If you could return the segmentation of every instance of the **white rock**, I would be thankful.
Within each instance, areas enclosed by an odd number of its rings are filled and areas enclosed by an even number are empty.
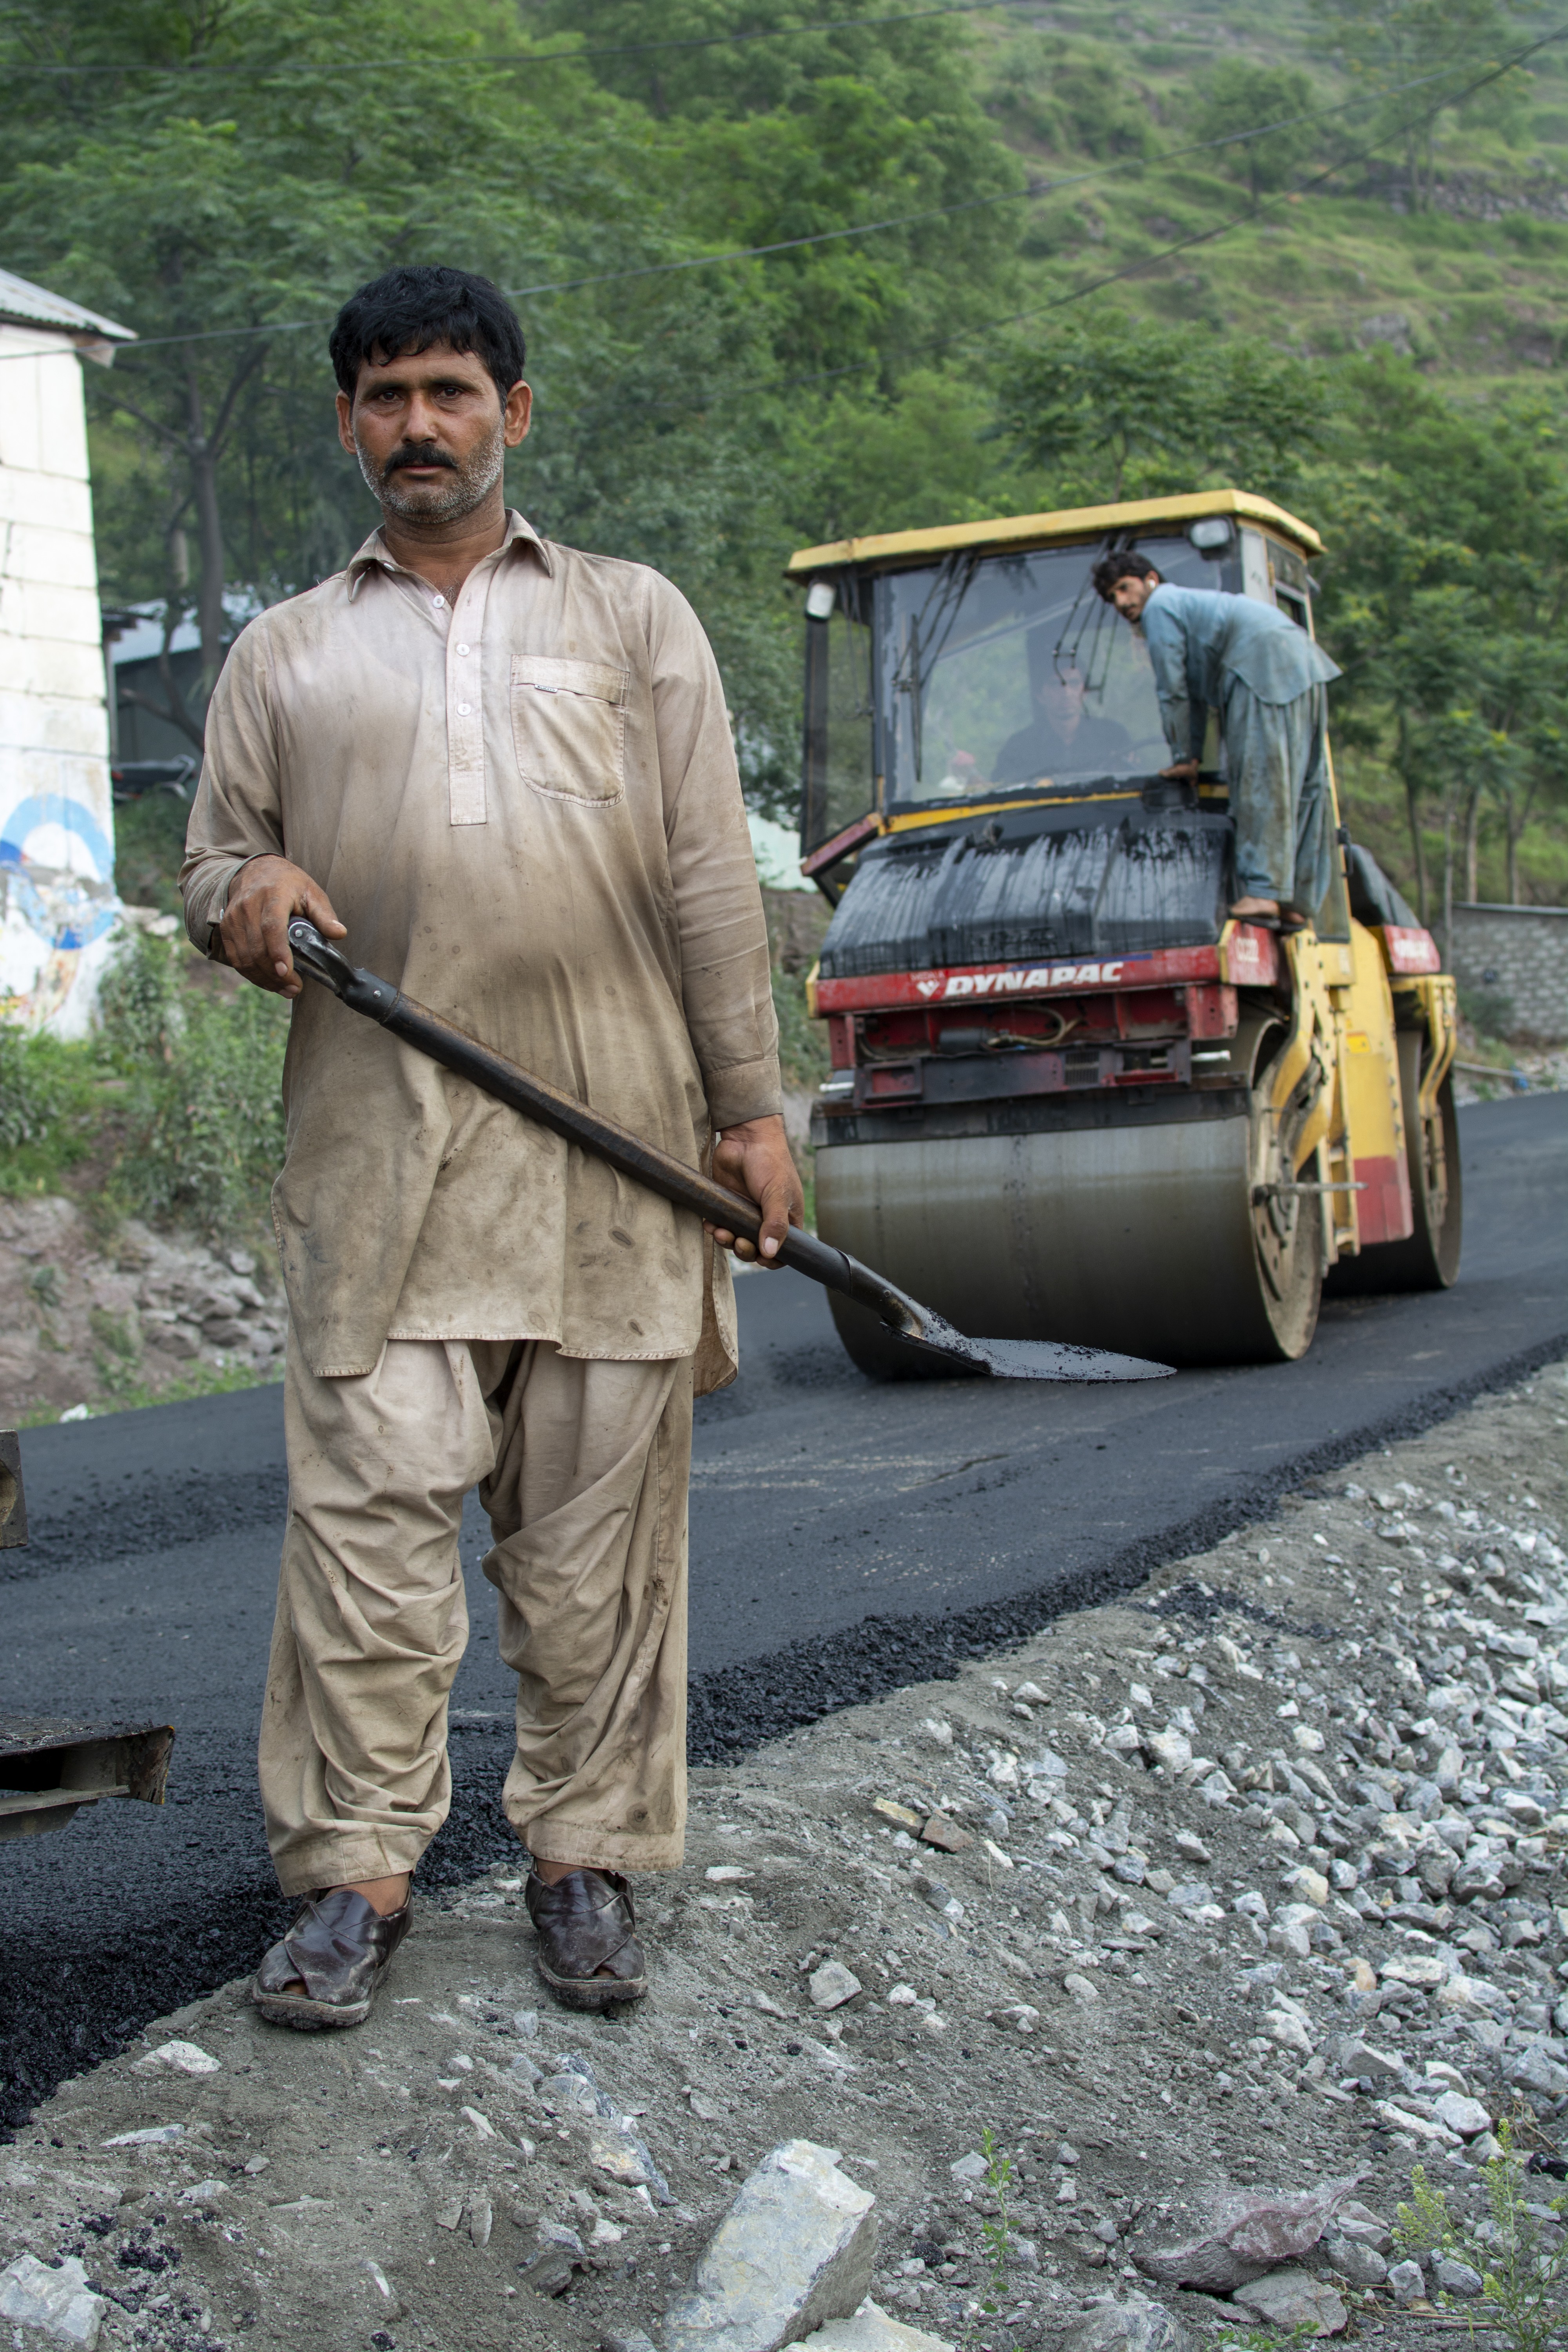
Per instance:
[[[805,2337],[804,2352],[951,2352],[947,2341],[893,2319],[868,2299],[850,2319],[834,2321]]]
[[[971,2151],[952,2163],[949,2168],[952,2177],[958,2181],[975,2180],[985,2178],[988,2170],[986,2160],[978,2152]]]
[[[1304,2056],[1310,2056],[1313,2045],[1311,2034],[1300,2019],[1284,2011],[1269,2011],[1264,2021],[1264,2030],[1268,2036],[1283,2047],[1296,2051]]]
[[[1087,1976],[1076,1971],[1069,1971],[1062,1979],[1064,1990],[1071,2000],[1082,2006],[1088,2007],[1097,2005],[1100,1997],[1097,1989]]]
[[[1460,2136],[1442,2122],[1410,2113],[1388,2100],[1376,2101],[1376,2112],[1395,2128],[1408,2134],[1416,2139],[1435,2145],[1451,2147],[1461,2145]]]
[[[1173,1774],[1184,1770],[1193,1761],[1192,1743],[1183,1732],[1168,1728],[1163,1731],[1143,1734],[1142,1744],[1152,1763]]]
[[[179,2193],[179,2201],[184,2204],[195,2205],[206,2204],[227,2193],[228,2184],[216,2179],[209,2179],[183,2189]]]
[[[1420,1989],[1438,1988],[1449,1975],[1448,1966],[1436,1954],[1411,1952],[1399,1954],[1379,1965],[1378,1975],[1383,1981],[1399,1983]]]
[[[192,2076],[208,2075],[220,2070],[220,2061],[188,2041],[175,2039],[165,2042],[134,2062],[132,2071],[147,2074],[166,2069]]]
[[[893,1986],[885,1997],[888,2004],[894,2007],[913,2007],[919,1998],[914,1988],[907,1983],[900,1983]]]
[[[840,2007],[862,1991],[861,1982],[850,1969],[837,1960],[828,1960],[818,1967],[808,1979],[808,1988],[812,2003],[821,2010],[831,2011]]]
[[[1289,2332],[1306,2326],[1318,2336],[1340,2334],[1347,2326],[1349,2315],[1344,2303],[1333,2286],[1294,2265],[1288,2264],[1233,2291],[1232,2301],[1258,2313],[1266,2323]]]
[[[1450,2088],[1434,2101],[1435,2111],[1439,2120],[1467,2140],[1490,2129],[1491,2118],[1482,2103]]]
[[[101,2145],[105,2147],[172,2145],[184,2137],[184,2126],[176,2123],[139,2128],[107,2139]]]
[[[1405,2306],[1426,2294],[1426,2282],[1419,2264],[1413,2260],[1406,2259],[1392,2266],[1388,2275],[1388,2283],[1399,2305]]]
[[[670,2305],[664,2329],[666,2352],[776,2352],[833,2321],[853,2318],[867,2295],[874,2265],[877,2231],[873,2198],[837,2169],[837,2151],[795,2139],[775,2147],[750,2175],[697,2263],[691,2291]]]
[[[1153,2299],[1135,2292],[1120,2301],[1108,2297],[1093,2305],[1081,2318],[1070,2325],[1063,2341],[1064,2352],[1187,2352],[1194,2340],[1185,2325],[1176,2315]]]
[[[1327,1906],[1331,1891],[1327,1878],[1321,1873],[1303,1865],[1289,1873],[1285,1882],[1286,1885],[1294,1892],[1301,1904],[1317,1908]]]
[[[83,2347],[83,2352],[93,2352],[99,2342],[100,2326],[109,2308],[107,2299],[89,2289],[83,2264],[76,2258],[67,2258],[57,2270],[24,2252],[0,2272],[0,2316],[19,2327],[37,2328],[58,2341]]]
[[[1299,1723],[1292,1727],[1292,1740],[1296,1748],[1309,1755],[1322,1754],[1327,1744],[1323,1733],[1314,1727],[1302,1723]]]

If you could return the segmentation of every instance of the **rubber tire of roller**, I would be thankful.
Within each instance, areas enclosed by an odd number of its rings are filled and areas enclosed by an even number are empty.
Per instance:
[[[1409,1030],[1397,1033],[1402,1106],[1415,1229],[1406,1240],[1370,1246],[1355,1256],[1343,1259],[1331,1270],[1324,1287],[1333,1296],[1362,1296],[1450,1288],[1458,1277],[1462,1248],[1463,1194],[1459,1141],[1451,1076],[1445,1078],[1437,1097],[1447,1176],[1447,1200],[1441,1218],[1436,1217],[1427,1172],[1419,1107],[1420,1075],[1426,1045],[1425,1031]]]
[[[1173,1321],[1151,1300],[1147,1316],[1139,1311],[1149,1292],[1139,1290],[1139,1305],[1130,1309],[1125,1294],[1101,1322],[1045,1319],[1037,1328],[1020,1322],[973,1336],[1058,1339],[1124,1350],[1174,1363],[1205,1364],[1292,1360],[1304,1354],[1314,1334],[1321,1286],[1321,1206],[1317,1196],[1300,1196],[1289,1290],[1274,1309],[1256,1249],[1250,1260],[1251,1282],[1234,1286],[1237,1267],[1232,1263],[1230,1297],[1207,1318],[1190,1303]],[[870,1222],[862,1232],[852,1210],[837,1218],[832,1166],[818,1150],[817,1195],[823,1237],[848,1249],[963,1328],[974,1323],[931,1269],[888,1249]],[[963,1378],[957,1369],[905,1346],[874,1315],[833,1294],[829,1302],[840,1340],[859,1370],[879,1380]],[[1236,1194],[1228,1213],[1251,1234],[1255,1216],[1249,1199],[1248,1162],[1228,1172]],[[880,1150],[920,1153],[921,1145],[837,1147],[846,1158]],[[1006,1236],[994,1226],[977,1244],[984,1250],[1006,1249]],[[1128,1137],[1169,1134],[1171,1129],[1121,1129]]]

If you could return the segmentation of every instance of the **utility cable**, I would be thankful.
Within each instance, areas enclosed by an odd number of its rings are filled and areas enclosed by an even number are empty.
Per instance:
[[[1568,37],[1568,26],[1547,33],[1432,106],[1394,126],[1376,140],[1290,188],[1259,202],[1214,226],[1198,230],[1050,299],[995,320],[908,345],[896,353],[878,353],[833,370],[763,380],[731,388],[719,397],[727,399],[838,380],[885,365],[889,358],[905,359],[991,334],[1058,310],[1110,286],[1131,278],[1198,245],[1213,242],[1282,205],[1302,197],[1443,110],[1511,71],[1522,59],[1552,43]]]
[[[713,253],[504,289],[510,300],[531,299],[598,285],[628,282],[815,247],[1014,202],[1037,200],[1131,168],[1146,167],[1151,158],[1121,157],[1079,172],[901,215]],[[1187,142],[1152,160],[1158,165],[1239,144],[1426,87],[1453,72],[1451,65],[1415,78],[1380,93],[1369,93],[1205,141]],[[1543,47],[1568,35],[1568,26],[1538,37],[1459,91],[1447,93],[1434,107],[1304,184],[1301,194],[1376,151],[1376,147],[1511,69]],[[333,319],[325,316],[245,327],[203,330],[137,339],[123,349],[140,351],[248,337],[265,338],[331,326]],[[1255,205],[1215,228],[1197,232],[1125,268],[1093,282],[1082,291],[1092,291],[1244,223],[1268,205]],[[882,362],[870,359],[817,377],[780,379],[780,383],[819,381]],[[1079,297],[1074,294],[1038,307],[1042,311]],[[28,352],[0,353],[0,358],[32,356]],[[988,329],[961,331],[948,341]],[[1020,320],[1037,312],[1016,313]]]

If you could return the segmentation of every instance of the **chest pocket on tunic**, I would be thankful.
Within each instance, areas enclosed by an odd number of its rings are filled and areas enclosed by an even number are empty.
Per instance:
[[[510,665],[510,712],[515,751],[521,777],[533,789],[552,797],[601,804],[621,801],[625,791],[625,704],[629,673],[609,665],[554,656],[514,654]]]

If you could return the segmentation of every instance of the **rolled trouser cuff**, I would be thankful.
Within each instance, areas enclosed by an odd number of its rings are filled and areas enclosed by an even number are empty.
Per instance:
[[[286,1856],[274,1862],[282,1893],[290,1899],[298,1899],[329,1888],[361,1885],[413,1873],[430,1840],[412,1834],[405,1840],[321,1836],[314,1839],[291,1839]]]

